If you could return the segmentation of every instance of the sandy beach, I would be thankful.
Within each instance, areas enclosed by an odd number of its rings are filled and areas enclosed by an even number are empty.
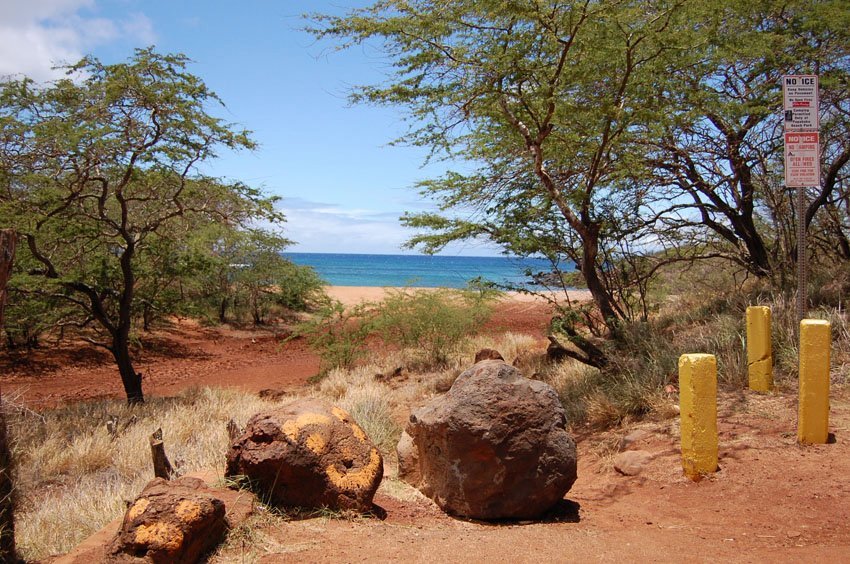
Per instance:
[[[332,298],[347,306],[352,306],[364,302],[379,302],[392,290],[402,290],[402,288],[354,286],[327,286],[323,289]],[[544,297],[516,292],[506,292],[501,301],[508,302],[520,302],[524,303],[535,302],[545,302]],[[586,301],[590,299],[590,293],[586,290],[571,290],[568,295],[569,299],[575,301]],[[566,297],[563,292],[549,292],[551,297],[560,301],[565,301]],[[436,288],[413,288],[417,291],[432,291]]]

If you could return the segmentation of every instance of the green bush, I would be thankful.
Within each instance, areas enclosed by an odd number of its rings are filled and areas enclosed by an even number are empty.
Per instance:
[[[450,354],[460,346],[464,338],[476,333],[491,315],[491,302],[498,294],[492,291],[428,290],[394,290],[379,304],[374,322],[375,328],[387,342],[403,348],[415,348],[429,365],[438,366],[446,364]]]
[[[322,361],[322,373],[335,368],[349,369],[367,352],[366,340],[373,329],[374,313],[370,304],[364,304],[348,309],[341,302],[329,299],[323,300],[312,318],[297,325],[294,329],[292,338],[302,337],[306,339],[309,346],[318,353]]]
[[[381,336],[385,342],[403,349],[412,349],[430,366],[446,365],[450,354],[463,344],[464,338],[476,333],[491,314],[490,302],[499,294],[493,291],[429,290],[407,290],[390,290],[385,300],[375,304],[366,303],[347,309],[342,303],[329,299],[323,302],[311,319],[296,326],[292,337],[304,337],[321,358],[324,372],[334,368],[350,368],[367,353],[367,339],[373,333]]]

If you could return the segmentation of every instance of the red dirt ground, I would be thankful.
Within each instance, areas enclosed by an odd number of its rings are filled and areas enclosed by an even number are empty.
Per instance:
[[[300,338],[283,343],[283,332],[277,333],[274,328],[243,330],[230,327],[204,327],[191,320],[178,320],[170,328],[143,335],[143,348],[137,352],[134,366],[142,375],[145,395],[168,396],[195,386],[213,386],[236,387],[255,393],[264,390],[282,391],[298,389],[319,372],[319,359]],[[110,353],[82,342],[63,344],[59,347],[46,346],[29,354],[0,355],[0,384],[3,394],[33,408],[54,406],[62,402],[124,397],[119,377]],[[542,338],[549,315],[545,304],[523,301],[506,301],[498,307],[485,330],[495,332],[510,331],[533,334]]]
[[[375,502],[386,510],[386,520],[317,518],[285,522],[262,530],[263,545],[245,546],[242,552],[253,552],[263,562],[358,562],[363,561],[450,562],[682,562],[736,561],[743,562],[850,562],[850,394],[841,389],[832,397],[831,421],[833,444],[800,447],[796,442],[796,397],[793,389],[766,395],[743,392],[720,397],[720,471],[697,484],[682,477],[675,420],[638,424],[650,433],[632,447],[654,454],[641,475],[626,478],[610,467],[619,440],[630,428],[579,437],[579,479],[548,521],[489,524],[448,517],[423,497],[402,501],[379,492]],[[149,395],[171,395],[191,386],[210,385],[237,386],[250,391],[298,389],[318,370],[318,359],[300,340],[281,345],[273,333],[222,328],[204,328],[186,321],[147,340],[137,365]],[[29,358],[3,359],[0,368],[2,392],[36,408],[68,401],[122,395],[117,375],[107,354],[83,346],[41,350]],[[505,302],[488,328],[493,331],[508,329],[542,336],[548,313],[542,305],[525,302]],[[221,562],[242,561],[240,551],[222,556]]]

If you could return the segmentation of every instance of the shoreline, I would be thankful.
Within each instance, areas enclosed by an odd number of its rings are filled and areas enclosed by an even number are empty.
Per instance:
[[[350,286],[328,285],[322,288],[329,297],[338,301],[347,306],[354,306],[364,302],[378,302],[384,299],[390,291],[397,290],[432,291],[443,289],[434,287],[426,288],[387,287],[365,286]],[[551,291],[545,292],[553,299],[564,301],[568,295],[571,301],[583,302],[591,299],[589,291],[580,289],[569,291],[567,295],[560,291]],[[501,302],[546,303],[545,297],[516,292],[505,292]]]

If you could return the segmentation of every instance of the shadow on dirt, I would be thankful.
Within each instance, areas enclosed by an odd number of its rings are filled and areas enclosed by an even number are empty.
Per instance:
[[[581,505],[577,502],[566,499],[562,499],[557,503],[541,517],[536,519],[508,519],[487,521],[474,519],[468,519],[456,517],[457,519],[482,525],[497,527],[503,526],[532,525],[547,523],[579,523],[581,520],[580,513]]]
[[[16,351],[5,351],[0,357],[0,374],[9,375],[24,376],[38,378],[47,376],[59,370],[63,367],[76,366],[91,367],[95,368],[109,365],[115,362],[111,354],[104,349],[96,347],[87,343],[76,343],[53,347],[47,347]]]

